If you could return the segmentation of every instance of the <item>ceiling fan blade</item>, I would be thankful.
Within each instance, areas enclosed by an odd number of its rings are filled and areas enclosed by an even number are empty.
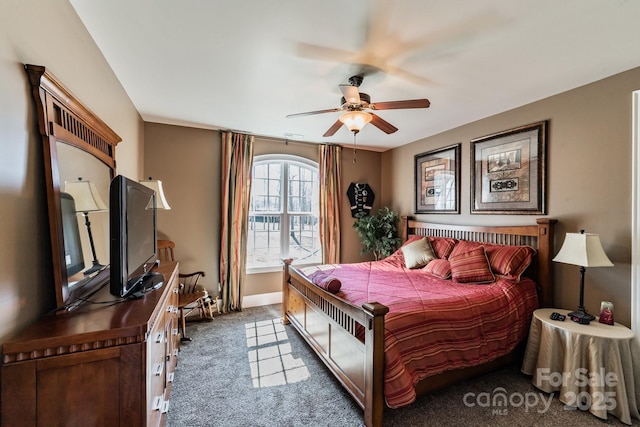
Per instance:
[[[340,84],[339,87],[345,99],[348,103],[355,104],[361,104],[360,95],[358,89],[358,87],[350,85],[344,84]]]
[[[390,134],[396,132],[398,129],[387,121],[372,113],[368,113],[372,116],[372,119],[370,123],[389,135]]]
[[[430,101],[427,99],[418,99],[414,100],[405,100],[399,101],[381,102],[377,102],[370,105],[370,108],[376,110],[402,109],[419,108],[428,108],[430,105]]]
[[[342,111],[342,108],[335,108],[331,109],[321,110],[307,112],[291,114],[287,115],[286,118],[290,118],[304,116],[319,114],[333,112]]]
[[[343,123],[339,120],[337,120],[323,135],[323,137],[328,137],[332,136],[342,127]]]

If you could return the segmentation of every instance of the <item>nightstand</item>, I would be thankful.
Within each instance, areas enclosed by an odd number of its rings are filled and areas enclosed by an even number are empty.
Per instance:
[[[607,419],[608,412],[627,424],[631,424],[631,418],[640,419],[640,348],[631,329],[617,323],[610,325],[601,324],[596,320],[587,325],[581,325],[570,320],[568,316],[565,321],[550,320],[551,313],[557,312],[566,316],[570,310],[552,309],[536,309],[532,319],[528,342],[522,367],[522,373],[533,376],[532,381],[533,385],[548,393],[558,394],[559,400],[570,407],[588,410],[597,417]]]

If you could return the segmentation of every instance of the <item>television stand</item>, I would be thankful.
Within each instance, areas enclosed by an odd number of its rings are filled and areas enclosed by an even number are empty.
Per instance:
[[[41,425],[141,427],[165,425],[180,343],[178,324],[178,298],[179,272],[177,263],[164,263],[157,269],[165,278],[163,287],[139,299],[132,299],[110,304],[83,304],[74,311],[62,314],[50,313],[2,345],[0,426],[37,426]],[[105,286],[90,299],[97,302],[115,300],[109,292],[109,287]]]
[[[142,278],[140,284],[136,288],[136,289],[131,295],[132,298],[141,298],[146,294],[160,288],[164,283],[164,277],[161,273],[155,272],[149,272]]]

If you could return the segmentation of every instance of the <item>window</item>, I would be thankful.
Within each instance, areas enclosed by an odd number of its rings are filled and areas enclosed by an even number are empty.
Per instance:
[[[282,268],[282,259],[291,257],[297,265],[321,262],[322,258],[319,237],[318,210],[318,169],[317,164],[306,159],[293,156],[270,156],[256,156],[253,163],[247,249],[247,269],[255,272]]]

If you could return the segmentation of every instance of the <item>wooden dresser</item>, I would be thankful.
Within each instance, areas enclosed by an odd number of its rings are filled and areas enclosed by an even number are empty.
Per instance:
[[[164,286],[140,298],[114,304],[107,303],[99,304],[84,303],[70,313],[48,315],[2,346],[1,397],[1,425],[6,426],[164,426],[179,347],[178,314],[178,263],[162,264],[157,270],[165,276]],[[108,284],[89,299],[94,302],[117,301],[109,292]]]

